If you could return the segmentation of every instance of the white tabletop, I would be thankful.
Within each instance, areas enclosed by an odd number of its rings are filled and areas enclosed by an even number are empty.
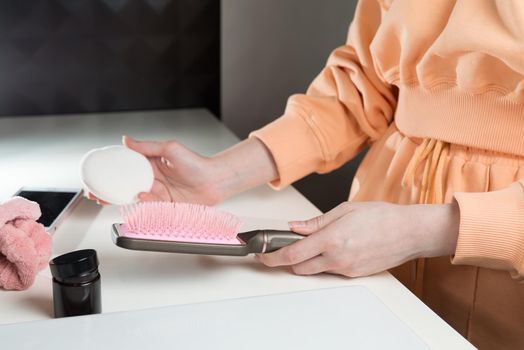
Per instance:
[[[323,349],[375,349],[424,350],[430,348],[406,324],[402,322],[374,295],[362,286],[351,286],[289,293],[165,307],[129,312],[103,314],[94,316],[17,324],[0,327],[0,336],[3,345],[12,348],[20,348],[20,339],[27,339],[26,334],[33,335],[22,343],[24,348],[33,349],[41,345],[41,339],[46,339],[47,348],[85,350],[114,349],[125,345],[126,350],[142,350],[153,345],[155,349],[234,349],[247,348],[251,350],[286,349],[314,350]]]
[[[57,255],[77,249],[92,248],[97,250],[101,264],[103,309],[105,313],[238,298],[352,285],[365,286],[374,294],[421,339],[432,348],[472,348],[470,344],[437,316],[387,272],[366,278],[352,279],[330,275],[304,277],[294,275],[284,268],[270,269],[257,264],[252,257],[217,257],[140,252],[124,250],[113,245],[109,233],[111,224],[120,221],[117,207],[102,207],[84,199],[74,212],[54,234],[53,254]],[[79,187],[78,162],[83,154],[93,148],[120,143],[121,135],[128,134],[139,139],[165,140],[174,138],[202,154],[211,155],[235,143],[239,140],[205,109],[101,114],[48,117],[0,118],[0,200],[6,199],[21,186]],[[245,218],[246,228],[284,228],[286,220],[308,218],[321,213],[292,187],[276,192],[264,186],[229,199],[219,207]],[[0,291],[0,324],[51,319],[52,315],[51,277],[48,268],[40,273],[32,287],[24,292]]]

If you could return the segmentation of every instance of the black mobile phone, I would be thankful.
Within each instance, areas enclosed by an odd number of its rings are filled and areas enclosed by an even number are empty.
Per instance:
[[[46,230],[50,233],[54,233],[59,224],[68,216],[81,199],[82,189],[43,188],[36,188],[24,187],[15,193],[15,196],[19,196],[38,203],[41,209],[42,215],[37,221],[45,226]]]

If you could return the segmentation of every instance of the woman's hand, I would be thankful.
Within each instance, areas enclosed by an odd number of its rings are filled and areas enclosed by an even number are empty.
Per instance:
[[[292,231],[308,236],[300,241],[274,252],[259,255],[258,260],[270,267],[289,265],[297,275],[308,275],[326,272],[344,275],[351,277],[365,276],[384,271],[416,258],[449,255],[454,253],[458,234],[459,218],[457,203],[442,205],[399,205],[382,202],[345,202],[325,214],[304,222],[290,222]]]
[[[139,200],[144,201],[178,201],[211,205],[215,204],[234,194],[270,181],[277,177],[276,167],[271,156],[265,146],[256,139],[247,139],[221,153],[211,157],[206,157],[196,153],[175,141],[160,142],[146,141],[137,141],[124,135],[123,142],[125,146],[147,157],[153,168],[155,180],[150,191],[139,194]],[[87,197],[97,201],[101,204],[108,204],[96,198],[92,193],[87,193]]]
[[[143,201],[178,201],[207,204],[214,204],[223,200],[223,194],[218,185],[221,175],[220,170],[215,167],[211,158],[202,156],[192,151],[175,141],[162,142],[140,141],[124,136],[123,141],[124,145],[148,158],[153,168],[155,180],[150,192],[141,193],[138,198]]]

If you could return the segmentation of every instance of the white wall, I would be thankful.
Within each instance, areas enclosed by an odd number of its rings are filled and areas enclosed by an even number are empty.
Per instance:
[[[222,92],[222,119],[239,137],[245,137],[252,130],[259,128],[282,114],[288,95],[305,91],[308,85],[323,67],[330,52],[345,42],[348,27],[352,19],[356,0],[222,0]],[[317,204],[321,209],[325,209],[346,198],[354,166],[350,166],[336,174],[332,174],[329,180],[324,176],[318,179],[314,176],[298,184],[298,188]]]

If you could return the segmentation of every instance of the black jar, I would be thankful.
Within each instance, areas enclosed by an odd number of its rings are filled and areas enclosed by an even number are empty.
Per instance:
[[[101,284],[100,275],[98,269],[99,264],[96,251],[92,249],[88,249],[71,252],[57,257],[50,261],[50,268],[53,278],[53,296],[54,312],[55,318],[73,316],[101,313]]]

